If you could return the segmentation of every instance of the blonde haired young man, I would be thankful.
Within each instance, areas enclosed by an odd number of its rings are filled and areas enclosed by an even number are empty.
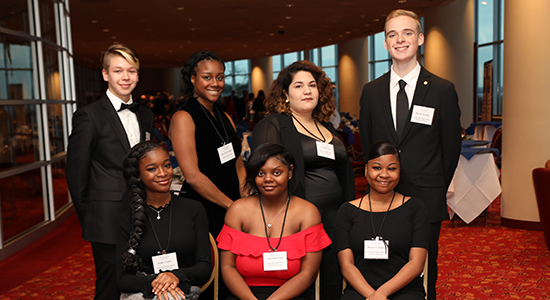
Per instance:
[[[438,240],[442,221],[447,218],[446,193],[457,165],[461,147],[461,135],[460,112],[457,94],[452,83],[433,74],[422,67],[417,60],[418,49],[424,42],[424,37],[418,16],[413,12],[400,9],[391,12],[387,17],[385,25],[385,38],[384,45],[392,58],[393,63],[390,71],[373,81],[365,84],[361,95],[360,126],[362,147],[367,151],[376,142],[389,141],[399,149],[401,158],[401,178],[396,190],[403,195],[418,197],[424,201],[429,210],[430,224],[430,243],[428,251],[429,266],[428,275],[428,299],[436,299],[436,293]]]
[[[135,51],[123,44],[112,44],[101,58],[103,79],[108,83],[108,90],[99,100],[77,110],[73,117],[73,127],[68,146],[66,168],[66,179],[75,209],[83,230],[82,237],[91,242],[97,279],[94,299],[119,299],[120,295],[117,285],[116,270],[116,255],[115,248],[118,225],[117,218],[121,210],[128,207],[128,192],[122,172],[123,160],[131,147],[141,141],[149,139],[153,129],[153,114],[149,109],[133,101],[131,93],[139,80],[139,59]]]

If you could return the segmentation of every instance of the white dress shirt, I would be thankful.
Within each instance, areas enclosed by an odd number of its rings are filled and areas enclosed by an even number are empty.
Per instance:
[[[397,94],[400,89],[399,82],[400,80],[404,80],[406,82],[405,91],[407,95],[408,103],[410,109],[413,99],[417,82],[420,74],[421,68],[417,61],[415,68],[404,77],[402,78],[395,73],[392,64],[390,75],[390,98],[391,110],[393,119],[394,127],[397,131],[396,110],[396,100]]]
[[[127,103],[110,92],[108,89],[106,93],[121,121],[126,133],[131,147],[135,145],[140,142],[140,132],[139,123],[136,114],[128,109],[118,111],[123,103],[128,104],[133,104],[133,99],[131,95],[129,100]]]

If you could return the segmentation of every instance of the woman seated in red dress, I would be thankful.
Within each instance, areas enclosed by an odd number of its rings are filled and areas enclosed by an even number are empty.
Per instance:
[[[296,196],[292,196],[290,192],[295,185],[293,180],[294,160],[290,152],[281,144],[265,143],[257,148],[252,154],[246,167],[247,171],[246,183],[253,195],[241,199],[233,203],[227,212],[224,226],[218,238],[218,246],[221,250],[221,267],[223,280],[233,295],[227,299],[313,299],[313,291],[311,287],[320,265],[323,249],[332,243],[323,228],[319,211],[312,203]]]

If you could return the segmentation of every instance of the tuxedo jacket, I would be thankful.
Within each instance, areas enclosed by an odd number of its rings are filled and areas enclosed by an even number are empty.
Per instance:
[[[130,149],[130,145],[127,135],[117,112],[105,93],[98,101],[77,110],[73,117],[73,127],[68,146],[66,168],[66,180],[79,221],[83,229],[82,237],[87,241],[100,243],[115,244],[118,225],[117,219],[120,212],[129,206],[129,198],[127,186],[122,173],[124,160]],[[136,113],[140,129],[140,141],[143,141],[152,134],[154,124],[152,110],[140,105],[138,112]]]
[[[400,152],[401,168],[401,178],[396,190],[404,195],[417,197],[423,200],[429,209],[430,221],[435,222],[447,219],[446,193],[455,171],[459,158],[461,146],[461,137],[460,112],[456,90],[452,83],[429,72],[422,67],[402,136],[398,137],[394,125],[390,102],[390,72],[367,84],[363,88],[360,103],[360,134],[362,146],[366,160],[370,147],[375,143],[381,141],[390,142],[396,146]],[[412,111],[415,106],[434,108],[432,123],[428,125],[411,122]]]

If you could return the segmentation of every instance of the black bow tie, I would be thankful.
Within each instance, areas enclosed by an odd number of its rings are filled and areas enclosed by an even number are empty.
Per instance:
[[[128,109],[134,113],[136,113],[138,111],[139,107],[139,103],[137,102],[133,102],[132,104],[128,104],[122,103],[120,109],[119,108],[118,112],[125,110],[123,109]]]

